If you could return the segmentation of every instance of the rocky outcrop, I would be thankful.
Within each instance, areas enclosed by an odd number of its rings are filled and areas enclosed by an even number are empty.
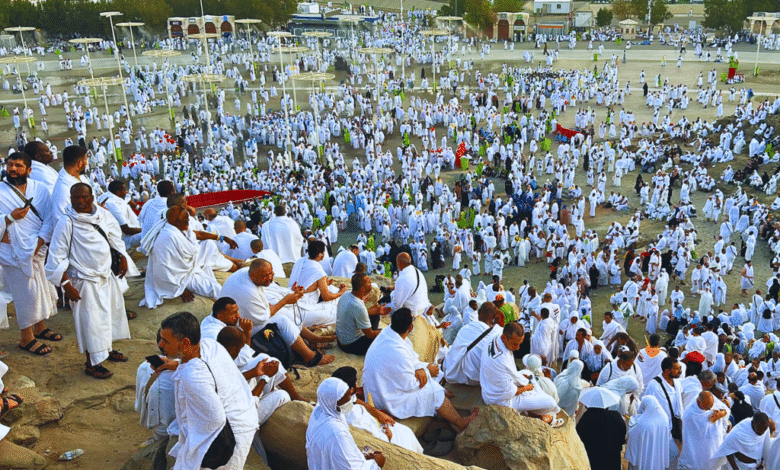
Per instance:
[[[0,469],[27,470],[38,470],[43,468],[46,464],[46,460],[41,456],[30,450],[12,443],[9,439],[4,439],[0,441]]]
[[[311,405],[301,402],[291,402],[279,409],[274,414],[261,428],[261,437],[273,468],[283,468],[291,470],[303,470],[307,469],[305,446],[306,440],[305,436],[309,418],[313,409]],[[377,450],[382,451],[386,458],[386,463],[382,470],[407,470],[416,468],[430,470],[454,470],[470,468],[474,470],[478,467],[464,467],[455,463],[411,452],[400,447],[379,440],[367,433],[353,428],[352,434],[359,448],[368,445]]]
[[[497,470],[591,470],[584,447],[575,430],[575,423],[562,413],[559,415],[567,420],[560,428],[554,429],[540,420],[526,417],[510,408],[493,405],[480,407],[479,414],[466,430],[456,437],[456,451],[461,462],[467,463]]]

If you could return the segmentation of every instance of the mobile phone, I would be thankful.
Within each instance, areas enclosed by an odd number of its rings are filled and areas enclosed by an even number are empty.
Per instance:
[[[24,206],[22,207],[25,208],[30,207],[32,205],[33,197],[30,197],[26,202]]]
[[[153,369],[156,369],[166,363],[161,359],[159,355],[150,355],[145,358],[146,361],[149,362]]]

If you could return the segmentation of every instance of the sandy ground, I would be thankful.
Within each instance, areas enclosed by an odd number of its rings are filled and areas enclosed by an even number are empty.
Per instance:
[[[153,334],[164,315],[159,311],[142,312],[141,318],[130,323],[133,339],[119,342],[115,345],[132,358],[129,363],[113,366],[114,377],[106,381],[92,380],[83,374],[83,358],[78,351],[69,310],[62,310],[48,324],[66,336],[64,342],[52,344],[55,353],[43,359],[16,350],[18,332],[13,318],[10,330],[0,331],[0,347],[11,351],[5,362],[10,368],[5,381],[13,391],[32,397],[51,396],[60,401],[65,415],[59,423],[41,426],[41,439],[31,448],[53,461],[49,468],[120,468],[150,434],[138,425],[138,416],[133,410],[135,369],[144,356],[155,352]],[[627,63],[620,67],[621,84],[630,79],[634,90],[623,107],[634,112],[639,122],[650,120],[651,115],[638,88],[640,70],[645,70],[649,79],[659,72],[673,84],[684,83],[693,89],[698,72],[716,68],[719,73],[726,70],[727,64],[699,63],[689,51],[681,69],[675,66],[676,53],[673,49],[654,46],[645,50],[631,48]],[[616,189],[629,197],[632,203],[631,211],[619,213],[599,208],[597,219],[586,218],[586,229],[594,229],[602,233],[614,220],[625,224],[639,203],[633,190],[635,172],[623,177],[623,187]],[[758,78],[749,77],[746,87],[752,87],[759,95],[775,93],[778,89],[778,52],[762,54],[762,74]],[[504,286],[518,288],[526,278],[531,285],[543,286],[550,274],[546,265],[533,262],[524,268],[511,267],[504,270]],[[475,64],[484,72],[500,70],[502,61],[520,63],[522,50],[533,46],[522,44],[512,53],[503,51],[500,45],[483,61],[474,55]],[[575,51],[563,50],[555,67],[593,68],[592,53],[581,43]],[[72,84],[85,74],[84,69],[61,73],[50,68],[43,75],[55,90],[68,89],[72,94]],[[50,131],[48,136],[38,135],[52,140],[62,149],[62,141],[67,134],[61,109],[50,109],[48,118]],[[715,224],[696,219],[700,242],[697,252],[701,253],[712,248],[719,228]],[[762,286],[770,272],[768,265],[769,255],[765,242],[757,245],[754,266],[758,286]],[[728,304],[740,301],[738,272],[742,265],[739,259],[735,262],[735,270],[727,279],[729,289]],[[163,109],[137,120],[148,129],[168,124]],[[86,450],[85,456],[66,464],[54,462],[54,456],[77,447]],[[703,109],[693,101],[685,114],[692,119],[699,115],[710,122],[715,118],[715,108]],[[599,289],[593,296],[593,312],[609,310],[607,289]],[[14,133],[10,119],[0,120],[0,138],[7,144],[13,143]],[[659,222],[644,220],[641,225],[644,236],[655,236],[664,225]],[[21,104],[21,96],[0,91],[0,103],[12,108]],[[341,244],[350,244],[359,233],[352,228],[339,236]],[[221,85],[228,90],[228,110],[234,111],[232,83],[227,81]],[[641,338],[644,326],[632,320],[630,330],[634,337]],[[698,192],[691,197],[700,209],[709,193]],[[572,125],[574,113],[570,110],[559,118],[562,125]],[[449,269],[425,273],[430,286],[437,274],[450,273]],[[443,172],[444,179],[450,184],[461,171]],[[621,57],[622,49],[607,44],[606,58],[613,52]],[[400,141],[397,133],[388,139],[387,148],[394,148]],[[713,177],[719,177],[725,165],[717,165],[709,170]],[[110,106],[117,106],[122,99],[114,92],[110,97]],[[1,421],[13,423],[20,413],[9,413]],[[579,171],[575,183],[585,188],[585,175]],[[732,165],[739,169],[747,159],[741,154]],[[347,162],[362,153],[346,149]],[[597,312],[594,333],[600,334],[600,317]],[[667,55],[669,65],[660,68],[661,55]],[[597,122],[604,118],[606,110],[597,108]],[[471,279],[475,285],[481,280],[489,281],[487,275]],[[98,69],[100,75],[114,75],[109,69]],[[431,302],[441,301],[441,294],[431,294]],[[741,56],[749,54],[748,46],[740,46]],[[256,457],[252,457],[247,468],[256,468]],[[731,193],[735,187],[721,187],[725,194]],[[139,311],[135,304],[127,303],[127,309]],[[674,110],[673,119],[679,118],[680,110]],[[771,198],[761,194],[760,199],[771,202]],[[503,189],[501,182],[496,182],[497,191]],[[734,109],[724,105],[726,114]],[[304,94],[299,91],[298,96],[302,103]],[[133,289],[141,288],[139,283],[133,283]],[[418,77],[420,66],[414,66]],[[607,190],[612,190],[610,178]],[[766,169],[772,173],[774,165]],[[536,49],[537,58],[542,54]]]

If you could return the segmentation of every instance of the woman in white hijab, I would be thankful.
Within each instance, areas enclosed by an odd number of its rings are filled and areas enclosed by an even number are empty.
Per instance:
[[[556,377],[554,381],[559,396],[558,405],[563,410],[570,416],[574,416],[577,409],[580,394],[583,389],[587,387],[587,383],[580,378],[584,366],[583,362],[578,359],[571,359],[567,368]]]
[[[354,441],[343,413],[350,412],[354,403],[352,389],[341,379],[332,377],[324,380],[320,385],[317,391],[317,404],[310,418],[306,434],[306,447],[308,468],[322,470],[376,470],[384,466],[385,458],[383,454],[378,451],[365,455],[360,451]]]
[[[631,420],[629,424],[628,436],[625,457],[629,464],[629,470],[664,470],[670,466],[670,443],[671,439],[670,424],[665,412],[654,396],[647,395],[641,399],[641,414]]]
[[[597,378],[599,373],[603,369],[606,364],[612,360],[611,356],[607,351],[603,341],[597,339],[593,344],[593,349],[583,357],[583,362],[588,366],[588,370],[593,378],[594,373]],[[595,382],[595,377],[591,382]]]
[[[553,381],[545,376],[541,358],[535,354],[530,354],[523,357],[523,363],[533,376],[530,381],[534,386],[539,388],[544,392],[549,395],[558,403],[559,399],[557,389]]]

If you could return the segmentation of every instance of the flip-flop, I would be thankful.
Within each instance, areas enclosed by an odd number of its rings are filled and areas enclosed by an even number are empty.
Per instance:
[[[54,333],[51,329],[47,328],[37,334],[33,334],[35,338],[49,341],[56,342],[62,341],[63,337],[60,333]]]
[[[116,350],[112,350],[109,354],[108,359],[109,361],[116,362],[126,362],[130,359],[129,358],[120,352]]]
[[[565,422],[566,421],[562,418],[556,418],[549,424],[554,428],[558,428],[562,426]]]

